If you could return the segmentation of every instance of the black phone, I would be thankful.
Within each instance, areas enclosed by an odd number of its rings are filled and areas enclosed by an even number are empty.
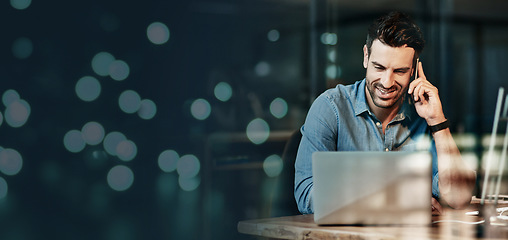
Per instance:
[[[413,79],[409,82],[413,82],[412,81],[417,79],[418,77],[418,70],[419,58],[417,58],[416,61],[413,74]],[[413,96],[413,94],[411,94],[410,97],[410,103],[413,104],[415,103]]]
[[[418,70],[419,58],[417,58],[416,61],[415,65],[413,66],[415,66],[413,76],[414,76],[413,80],[417,79],[418,77]]]

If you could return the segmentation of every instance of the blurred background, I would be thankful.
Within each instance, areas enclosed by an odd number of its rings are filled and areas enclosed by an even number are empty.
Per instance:
[[[446,115],[452,123],[452,131],[466,162],[481,175],[490,138],[498,89],[508,87],[504,64],[508,62],[508,2],[501,0],[412,0],[353,1],[337,0],[251,0],[124,1],[112,0],[64,1],[10,0],[1,2],[0,78],[0,239],[250,239],[255,238],[237,233],[236,224],[241,220],[298,214],[293,196],[293,166],[295,149],[291,136],[301,127],[310,104],[321,92],[339,83],[348,84],[363,79],[362,50],[369,24],[377,17],[391,10],[408,12],[423,29],[427,44],[421,58],[427,78],[439,88]],[[499,156],[502,137],[498,135],[495,156]],[[508,194],[508,186],[504,184],[500,192]],[[504,133],[506,124],[501,124],[498,133]]]

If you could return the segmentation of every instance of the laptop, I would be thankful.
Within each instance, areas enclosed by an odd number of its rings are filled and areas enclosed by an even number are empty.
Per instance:
[[[315,152],[312,156],[313,182],[313,193],[314,221],[319,225],[375,225],[379,224],[386,225],[419,225],[431,223],[432,174],[431,169],[432,165],[431,154],[427,151],[417,151],[413,152],[401,151],[399,152]]]

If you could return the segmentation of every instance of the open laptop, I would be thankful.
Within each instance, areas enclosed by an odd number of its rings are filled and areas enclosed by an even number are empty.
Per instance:
[[[315,152],[312,156],[313,182],[313,193],[314,220],[318,225],[360,224],[364,225],[379,224],[431,224],[431,200],[432,196],[431,189],[432,182],[431,166],[432,162],[430,153],[426,151],[408,152],[401,151],[399,152]]]

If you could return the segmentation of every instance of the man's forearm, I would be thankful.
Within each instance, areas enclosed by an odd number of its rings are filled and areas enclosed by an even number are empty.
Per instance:
[[[457,147],[449,129],[444,129],[434,133],[433,135],[436,145],[436,150],[438,158],[439,187],[442,200],[451,207],[456,208],[462,208],[467,207],[471,199],[472,193],[476,179],[475,173],[465,165],[461,157],[459,149]]]

